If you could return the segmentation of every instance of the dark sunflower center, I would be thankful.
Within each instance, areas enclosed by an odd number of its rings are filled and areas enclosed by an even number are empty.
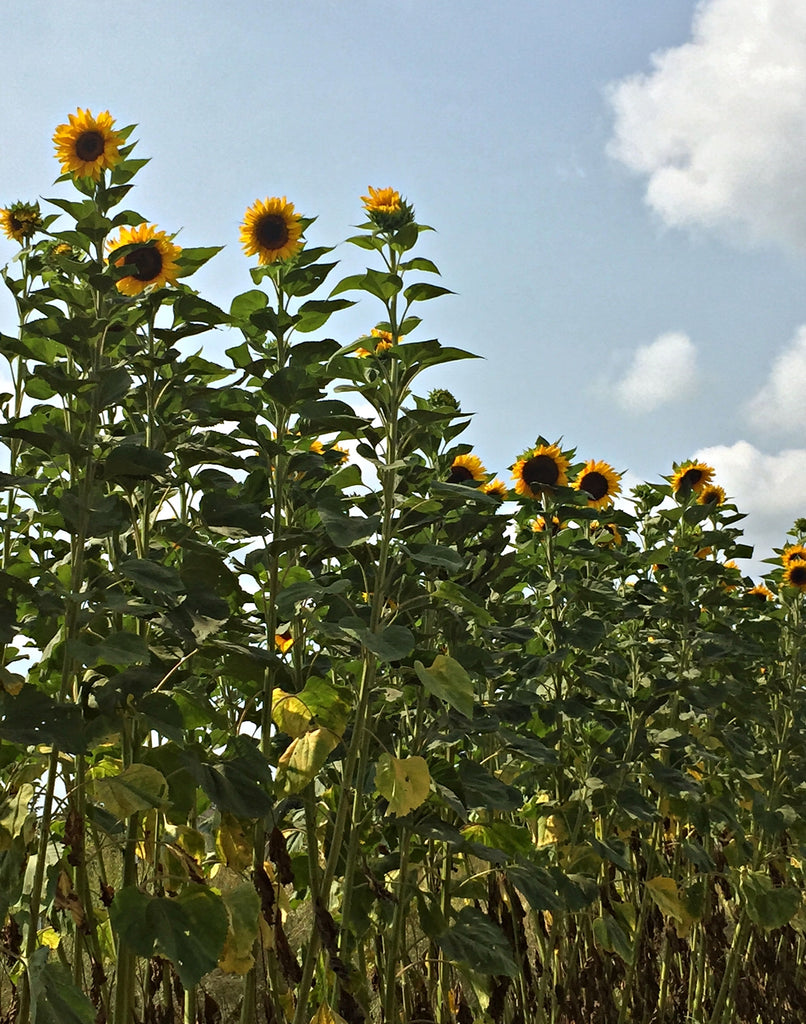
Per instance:
[[[76,141],[75,146],[75,152],[79,159],[86,162],[91,162],[96,160],[103,154],[105,146],[104,138],[102,134],[96,131],[88,131],[81,134]]]
[[[453,483],[463,483],[473,479],[473,474],[465,466],[456,466],[452,467],[448,477],[448,482]]]
[[[681,479],[681,482],[691,488],[696,487],[700,482],[703,476],[703,470],[694,467],[687,470]]]
[[[137,269],[129,275],[142,282],[149,282],[159,276],[163,266],[162,254],[154,244],[133,250],[126,258],[126,267],[133,266]]]
[[[255,236],[259,244],[266,249],[280,249],[289,241],[289,231],[285,220],[280,214],[267,214],[260,219],[255,228]]]
[[[806,586],[806,564],[798,562],[790,568],[789,579],[794,586],[802,587]]]
[[[600,500],[608,494],[608,482],[606,477],[602,474],[596,471],[592,471],[585,474],[582,479],[580,487],[590,495],[593,500]]]
[[[559,478],[559,468],[556,462],[548,455],[542,454],[533,457],[526,461],[522,473],[523,480],[532,488],[541,486],[553,486]]]
[[[12,231],[19,231],[25,227],[25,223],[23,221],[13,214],[11,214],[10,219],[10,225]]]

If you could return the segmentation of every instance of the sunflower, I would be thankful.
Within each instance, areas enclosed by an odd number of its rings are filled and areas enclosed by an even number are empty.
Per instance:
[[[402,203],[400,193],[391,187],[383,188],[375,188],[368,185],[369,196],[361,196],[365,208],[370,215],[374,213],[395,214],[401,210]]]
[[[132,272],[115,282],[118,289],[123,295],[136,296],[149,287],[159,288],[176,283],[179,273],[179,268],[176,262],[182,249],[175,245],[167,234],[148,224],[142,224],[133,228],[123,227],[118,238],[108,242],[109,260],[119,267],[131,268]],[[120,258],[114,259],[115,251],[130,244],[139,246]]]
[[[522,496],[540,498],[546,490],[567,485],[567,471],[570,463],[557,445],[540,445],[522,455],[513,468],[513,477],[516,482],[515,491]]]
[[[546,531],[547,527],[547,522],[544,516],[539,516],[531,522],[531,527],[533,533],[542,533]],[[558,516],[553,515],[551,521],[552,526],[551,531],[553,536],[562,529],[564,525],[560,520]]]
[[[801,544],[796,544],[786,547],[783,551],[781,557],[783,565],[786,567],[796,562],[802,562],[806,563],[806,547]]]
[[[721,486],[714,484],[707,484],[699,491],[697,499],[698,503],[703,505],[712,504],[716,507],[722,505],[726,500],[726,492]]]
[[[770,589],[761,584],[759,584],[747,590],[747,596],[759,599],[763,601],[769,601],[774,600],[774,595]]]
[[[699,462],[688,462],[676,469],[671,481],[672,491],[676,495],[681,491],[685,497],[692,491],[699,495],[710,482],[715,470],[706,464]]]
[[[616,473],[610,465],[602,461],[589,460],[573,484],[575,489],[585,492],[588,496],[588,506],[600,509],[612,505],[614,496],[621,491],[620,474]]]
[[[294,642],[290,629],[286,629],[284,632],[275,634],[275,646],[284,654],[293,646]]]
[[[468,483],[472,481],[484,481],[486,474],[485,468],[477,456],[466,454],[454,458],[447,480],[450,483]]]
[[[783,576],[783,581],[786,585],[797,588],[802,592],[806,592],[806,562],[799,561],[791,561],[786,567]]]
[[[369,195],[361,197],[369,219],[375,226],[383,231],[395,231],[412,222],[414,215],[414,210],[406,200],[402,199],[399,192],[391,187],[383,188],[375,188],[368,186]]]
[[[39,204],[35,203],[16,202],[9,207],[0,209],[0,227],[7,238],[23,244],[43,226]]]
[[[593,540],[598,546],[607,547],[620,547],[623,543],[623,536],[615,523],[601,523],[598,521],[592,521],[590,525]]]
[[[69,123],[58,126],[53,137],[57,158],[60,162],[63,174],[72,174],[74,178],[89,178],[98,181],[102,172],[113,167],[122,158],[119,149],[123,141],[123,134],[113,130],[114,121],[107,110],[94,117],[89,109],[85,111],[79,108],[75,114],[68,115]]]
[[[494,497],[503,502],[508,498],[508,489],[505,483],[501,480],[497,478],[485,484],[481,487],[482,492]]]
[[[287,201],[285,197],[272,197],[262,201],[258,200],[246,210],[240,230],[240,240],[246,256],[258,255],[258,264],[263,265],[290,258],[298,252],[303,243],[301,239],[303,228],[300,216],[295,213],[294,204]]]

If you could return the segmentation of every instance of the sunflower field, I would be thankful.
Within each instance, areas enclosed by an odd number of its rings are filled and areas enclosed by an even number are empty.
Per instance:
[[[782,1024],[806,1020],[806,706],[803,605],[806,588],[806,522],[797,522],[761,583],[742,576],[742,517],[703,462],[681,462],[664,478],[621,495],[621,476],[596,453],[583,457],[555,438],[515,438],[506,482],[489,474],[464,438],[470,419],[449,391],[420,388],[468,353],[428,338],[425,304],[446,293],[435,264],[416,252],[425,226],[395,188],[369,188],[362,223],[344,244],[358,248],[366,270],[340,279],[332,248],[306,242],[313,223],[284,196],[255,201],[242,218],[245,288],[224,311],[187,283],[217,248],[185,248],[124,204],[139,168],[129,128],[80,108],[53,136],[66,198],[15,202],[0,211],[9,254],[3,276],[19,315],[0,335],[10,392],[0,395],[0,644],[0,1020],[5,1024],[658,1024]],[[360,302],[367,334],[337,341],[339,313]],[[228,341],[222,363],[203,355],[212,332]]]

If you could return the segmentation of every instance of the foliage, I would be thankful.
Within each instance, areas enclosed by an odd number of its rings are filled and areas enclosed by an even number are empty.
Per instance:
[[[179,249],[164,232],[137,233],[107,261],[107,239],[144,219],[121,206],[142,163],[106,116],[104,166],[88,178],[63,174],[79,198],[47,200],[59,212],[15,228],[19,251],[3,275],[19,310],[18,331],[1,335],[13,390],[3,396],[2,561],[0,568],[0,899],[3,921],[3,1020],[98,1021],[436,1022],[801,1021],[804,1011],[806,800],[802,534],[775,560],[762,593],[730,563],[746,555],[738,512],[717,489],[704,501],[705,467],[676,466],[668,482],[641,485],[623,509],[610,506],[619,474],[539,437],[518,463],[508,503],[460,438],[470,419],[448,391],[415,392],[418,375],[469,355],[420,336],[422,303],[446,293],[429,258],[415,254],[424,226],[394,189],[369,189],[366,221],[350,240],[372,265],[333,284],[332,248],[302,243],[313,224],[284,199],[255,203],[243,233],[262,262],[225,312],[185,282],[217,249]],[[373,333],[342,345],[320,332],[357,300],[379,311]],[[228,363],[219,365],[192,348],[210,331],[229,331]],[[178,265],[176,279],[159,274],[160,251]],[[80,145],[64,125],[61,146]]]

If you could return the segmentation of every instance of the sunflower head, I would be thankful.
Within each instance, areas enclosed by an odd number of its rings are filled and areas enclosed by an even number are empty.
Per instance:
[[[295,213],[294,204],[287,201],[285,197],[275,197],[257,201],[246,210],[240,229],[240,240],[244,251],[247,256],[257,255],[259,265],[265,265],[288,259],[296,254],[303,246],[302,238],[303,226],[301,217]]]
[[[294,645],[294,639],[289,628],[283,631],[283,632],[275,634],[275,646],[284,654]]]
[[[714,469],[705,463],[688,461],[676,469],[671,480],[672,491],[676,495],[686,498],[693,492],[699,496],[704,489],[710,482],[714,473]]]
[[[531,522],[531,528],[533,533],[545,533],[547,529],[547,519],[543,516],[539,516]],[[558,516],[554,515],[551,518],[551,534],[556,535],[562,529],[564,524],[561,522]]]
[[[469,454],[455,456],[447,479],[447,483],[463,483],[467,484],[484,481],[487,474],[485,468],[477,456]]]
[[[705,505],[710,504],[716,507],[724,504],[726,497],[726,493],[721,486],[714,484],[706,484],[699,492],[697,498],[698,503]]]
[[[18,242],[23,245],[38,231],[42,229],[43,225],[39,203],[28,203],[19,201],[6,208],[0,209],[0,227],[7,238]]]
[[[53,137],[57,158],[60,162],[62,174],[70,174],[75,178],[89,178],[97,182],[104,170],[113,168],[121,158],[120,147],[123,141],[123,133],[114,130],[114,121],[107,110],[94,117],[90,111],[79,108],[75,114],[68,115],[68,123],[58,126]]]
[[[593,542],[600,547],[620,547],[623,543],[623,536],[615,523],[601,523],[597,521],[592,521],[590,526]]]
[[[515,489],[518,494],[527,497],[539,498],[556,487],[568,486],[567,472],[570,463],[557,445],[542,444],[524,453],[513,467],[513,477],[515,481]]]
[[[802,592],[806,592],[806,562],[795,560],[786,565],[783,576],[783,581],[786,585],[796,588]]]
[[[377,227],[384,231],[394,231],[413,221],[414,211],[410,204],[400,196],[399,192],[391,187],[383,188],[376,188],[368,186],[369,195],[361,198],[370,221]]]
[[[573,484],[574,488],[587,494],[588,498],[587,506],[599,509],[607,507],[613,504],[613,498],[621,491],[620,476],[608,463],[601,461],[589,460]]]
[[[487,483],[483,484],[481,488],[482,492],[491,496],[502,502],[507,500],[508,496],[508,488],[504,481],[497,478]]]
[[[433,407],[447,407],[458,411],[460,408],[460,402],[455,398],[451,392],[446,389],[438,388],[431,391],[428,396],[428,403]]]
[[[175,284],[179,274],[177,261],[182,249],[175,245],[167,234],[148,224],[142,224],[133,228],[123,227],[117,239],[108,241],[109,259],[115,266],[124,268],[128,273],[116,282],[117,289],[124,295],[137,296],[150,286],[156,289]],[[116,259],[115,252],[125,246],[137,246]]]
[[[763,585],[759,584],[747,590],[747,596],[759,601],[764,602],[774,600],[774,595],[770,589]]]
[[[786,547],[783,551],[781,556],[782,562],[785,567],[797,562],[806,563],[806,547],[802,544],[794,544]]]

